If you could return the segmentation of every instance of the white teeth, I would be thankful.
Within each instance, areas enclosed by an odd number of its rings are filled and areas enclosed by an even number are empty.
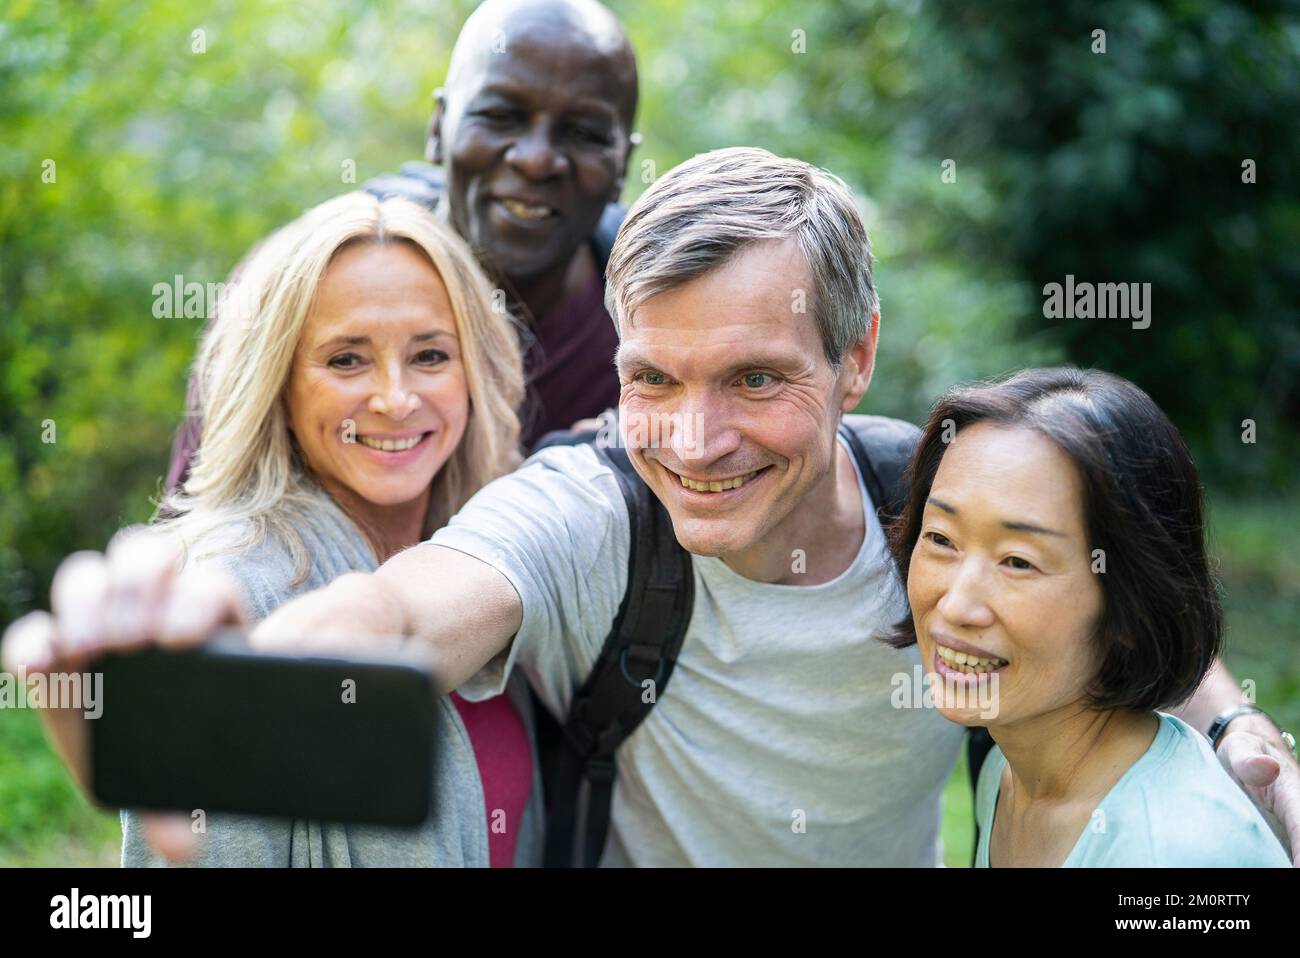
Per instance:
[[[501,203],[515,216],[522,219],[537,220],[550,215],[551,211],[549,207],[531,204],[511,199],[502,199]]]
[[[695,481],[682,476],[678,476],[683,486],[697,492],[720,492],[739,487],[745,482],[757,475],[757,470],[748,474],[724,480],[702,481]]]
[[[383,440],[362,436],[357,436],[358,441],[371,448],[386,451],[402,451],[412,448],[422,440],[423,436],[417,436],[401,440]]]

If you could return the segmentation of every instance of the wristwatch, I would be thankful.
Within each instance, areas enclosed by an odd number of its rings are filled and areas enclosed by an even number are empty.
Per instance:
[[[1246,714],[1258,714],[1263,716],[1271,722],[1280,734],[1287,748],[1289,748],[1293,757],[1296,758],[1296,744],[1294,736],[1280,727],[1266,712],[1255,705],[1246,703],[1234,706],[1219,714],[1212,723],[1207,733],[1212,749],[1216,750],[1222,737],[1231,721]]]

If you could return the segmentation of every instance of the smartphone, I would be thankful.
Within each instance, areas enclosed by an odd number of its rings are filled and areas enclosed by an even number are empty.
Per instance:
[[[417,826],[429,816],[433,783],[437,690],[434,675],[417,665],[397,660],[272,655],[254,651],[240,633],[227,630],[200,646],[178,652],[156,648],[101,657],[89,669],[101,673],[102,714],[87,722],[91,736],[92,788],[96,799],[107,806],[136,809],[225,812],[392,826]]]

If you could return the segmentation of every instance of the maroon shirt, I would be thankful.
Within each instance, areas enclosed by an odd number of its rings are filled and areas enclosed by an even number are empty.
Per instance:
[[[577,420],[599,416],[604,410],[617,406],[620,388],[613,361],[619,343],[614,324],[604,306],[604,284],[600,273],[594,273],[588,285],[541,318],[534,333],[536,340],[526,353],[524,363],[529,392],[521,413],[522,445],[527,452],[544,433],[556,430],[567,430]]]

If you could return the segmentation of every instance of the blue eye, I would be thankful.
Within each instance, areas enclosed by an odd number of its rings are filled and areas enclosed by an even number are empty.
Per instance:
[[[744,375],[742,379],[745,385],[751,389],[760,389],[768,385],[772,377],[769,374],[760,372],[752,372]]]
[[[662,372],[648,371],[640,374],[641,381],[647,385],[655,386],[667,383],[667,377]]]

